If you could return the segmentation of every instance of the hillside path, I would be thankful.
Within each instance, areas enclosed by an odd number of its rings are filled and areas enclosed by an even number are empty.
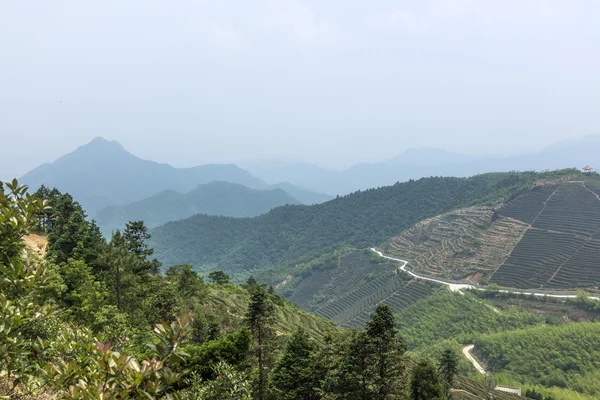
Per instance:
[[[480,373],[484,375],[487,374],[485,370],[479,363],[470,353],[470,352],[474,347],[473,343],[464,347],[462,351],[465,356],[477,370]]]
[[[371,250],[378,254],[380,257],[391,260],[401,262],[404,264],[399,268],[403,271],[418,279],[430,281],[438,283],[444,285],[448,286],[451,291],[460,291],[466,289],[476,289],[476,287],[472,285],[459,283],[451,283],[439,280],[429,277],[417,274],[413,272],[406,269],[406,265],[408,264],[408,261],[396,258],[383,255],[383,253],[379,251],[372,247]]]
[[[453,281],[443,281],[427,276],[418,274],[408,270],[406,268],[408,261],[401,259],[384,255],[382,252],[372,247],[371,250],[383,258],[403,263],[403,264],[399,269],[418,279],[435,282],[449,287],[450,291],[456,291],[460,293],[464,290],[472,289],[481,291],[486,290],[485,288]],[[555,298],[577,298],[577,295],[565,294],[566,295],[551,294],[546,292],[533,290],[522,291],[516,290],[500,290],[497,292],[527,295],[532,295],[541,297],[545,296]],[[600,296],[596,295],[589,295],[589,298],[595,300],[600,300]]]

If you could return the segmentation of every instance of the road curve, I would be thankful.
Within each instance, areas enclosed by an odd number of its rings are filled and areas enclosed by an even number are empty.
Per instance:
[[[406,269],[409,261],[384,255],[383,253],[372,247],[371,250],[383,258],[403,263],[400,269],[414,277],[420,279],[435,282],[449,287],[450,291],[457,291],[461,293],[464,290],[473,289],[482,291],[487,289],[485,288],[477,287],[473,285],[455,282],[447,282],[439,280],[426,276],[417,274]],[[577,295],[561,295],[549,294],[544,292],[530,291],[504,290],[499,290],[497,292],[526,295],[532,295],[540,297],[565,298],[577,298]],[[595,300],[600,300],[600,296],[589,295],[589,298]]]
[[[383,255],[383,253],[379,251],[372,247],[371,250],[378,254],[380,257],[391,260],[401,262],[404,264],[399,268],[403,271],[418,279],[430,281],[438,283],[443,285],[448,286],[451,291],[459,291],[467,289],[476,289],[476,287],[472,285],[459,283],[450,283],[439,280],[429,277],[417,274],[413,272],[406,269],[406,265],[408,264],[408,261],[397,258],[392,257]]]
[[[470,352],[474,347],[473,343],[464,347],[462,351],[465,356],[477,370],[480,373],[484,375],[486,374],[486,371],[470,353]]]

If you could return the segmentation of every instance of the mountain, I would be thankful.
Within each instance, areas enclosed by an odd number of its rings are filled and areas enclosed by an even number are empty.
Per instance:
[[[91,216],[95,216],[96,212],[106,207],[123,205],[142,200],[165,190],[172,190],[183,193],[189,192],[199,185],[215,181],[228,182],[243,185],[249,188],[262,190],[283,187],[301,202],[312,203],[329,200],[329,196],[318,194],[286,184],[269,187],[265,182],[233,164],[210,164],[189,168],[176,168],[169,165],[141,159],[129,153],[118,142],[97,138],[86,145],[80,147],[74,151],[61,157],[54,162],[41,165],[23,176],[20,181],[35,189],[43,184],[50,187],[55,187],[64,192],[68,192],[78,199]]]
[[[313,164],[301,162],[287,162],[284,160],[273,160],[260,163],[247,164],[245,168],[253,174],[259,177],[268,183],[274,184],[280,182],[291,182],[296,185],[308,187],[312,181],[326,179],[333,179],[340,172],[336,170],[324,168]]]
[[[273,185],[269,185],[269,188],[280,189],[284,191],[303,204],[310,205],[323,203],[333,199],[333,196],[323,193],[313,192],[294,185],[288,182],[281,182]]]
[[[203,269],[216,267],[233,271],[280,265],[287,263],[291,265],[303,258],[322,253],[326,249],[346,244],[361,247],[377,245],[424,219],[467,205],[483,203],[498,203],[518,190],[528,190],[541,175],[530,173],[498,173],[475,176],[471,178],[428,178],[365,191],[360,191],[325,203],[311,206],[282,206],[256,218],[234,218],[199,215],[183,220],[168,223],[152,230],[151,246],[155,248],[155,254],[165,265],[180,264],[190,264]]]
[[[225,182],[213,182],[206,184],[200,185],[188,193],[182,193],[172,190],[166,190],[143,200],[122,206],[113,206],[101,210],[96,214],[97,223],[105,234],[121,228],[129,221],[143,220],[147,227],[151,228],[172,221],[186,218],[196,214],[220,215],[234,217],[248,217],[260,215],[276,207],[288,204],[300,204],[297,200],[281,189],[261,190],[251,189],[242,185]]]
[[[430,148],[413,148],[405,151],[399,155],[383,162],[384,164],[393,165],[391,166],[405,165],[419,167],[439,166],[449,164],[460,164],[470,162],[476,159],[475,157],[469,156],[463,154],[450,152],[442,149]]]
[[[466,177],[484,173],[508,171],[540,171],[567,168],[581,168],[587,165],[600,167],[600,135],[593,135],[574,140],[562,142],[540,150],[516,156],[502,157],[474,157],[433,148],[419,148],[409,149],[395,157],[381,162],[356,164],[341,171],[326,169],[309,164],[273,165],[267,164],[250,169],[255,175],[267,181],[275,179],[292,183],[314,191],[335,195],[341,195],[374,187],[391,185],[398,182],[432,176],[445,176]]]

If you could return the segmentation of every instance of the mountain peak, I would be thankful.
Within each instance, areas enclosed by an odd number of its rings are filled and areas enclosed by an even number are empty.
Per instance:
[[[110,141],[102,137],[98,136],[91,141],[87,144],[80,147],[81,148],[89,147],[100,148],[111,148],[120,149],[124,150],[123,146],[117,141],[114,140]]]

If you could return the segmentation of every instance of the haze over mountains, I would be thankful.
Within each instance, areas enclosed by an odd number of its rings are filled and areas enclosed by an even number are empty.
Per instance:
[[[199,213],[237,217],[249,217],[259,215],[284,204],[316,204],[326,202],[335,196],[430,176],[446,176],[465,177],[487,172],[519,170],[544,170],[600,164],[600,136],[589,136],[575,140],[559,143],[533,153],[507,157],[475,157],[434,148],[419,148],[409,149],[392,158],[375,163],[360,163],[343,170],[330,169],[302,162],[272,161],[247,165],[245,170],[234,164],[209,164],[188,168],[176,168],[169,165],[141,159],[128,152],[118,142],[97,138],[52,162],[41,165],[23,176],[20,180],[35,189],[43,184],[70,193],[84,206],[90,217],[97,219],[103,231],[108,234],[129,220],[143,219],[151,227]]]
[[[390,159],[374,163],[360,163],[340,171],[303,163],[287,164],[274,166],[269,164],[248,166],[248,170],[268,183],[275,181],[287,181],[317,191],[333,195],[350,193],[356,190],[361,190],[429,176],[448,176],[465,177],[488,172],[517,171],[534,170],[538,171],[565,168],[581,168],[588,164],[592,166],[600,165],[600,134],[563,142],[526,154],[503,157],[475,157],[433,148],[423,148],[409,149]]]
[[[96,138],[91,142],[61,157],[53,163],[44,164],[25,174],[20,180],[35,189],[43,184],[71,194],[80,201],[91,217],[105,207],[124,205],[144,199],[165,190],[172,190],[182,193],[189,192],[199,185],[217,181],[234,183],[258,190],[269,190],[279,188],[286,190],[299,202],[310,204],[329,200],[329,196],[308,191],[283,183],[272,186],[233,164],[210,164],[189,168],[175,168],[169,165],[141,159],[128,152],[116,141],[108,141],[102,138]]]

